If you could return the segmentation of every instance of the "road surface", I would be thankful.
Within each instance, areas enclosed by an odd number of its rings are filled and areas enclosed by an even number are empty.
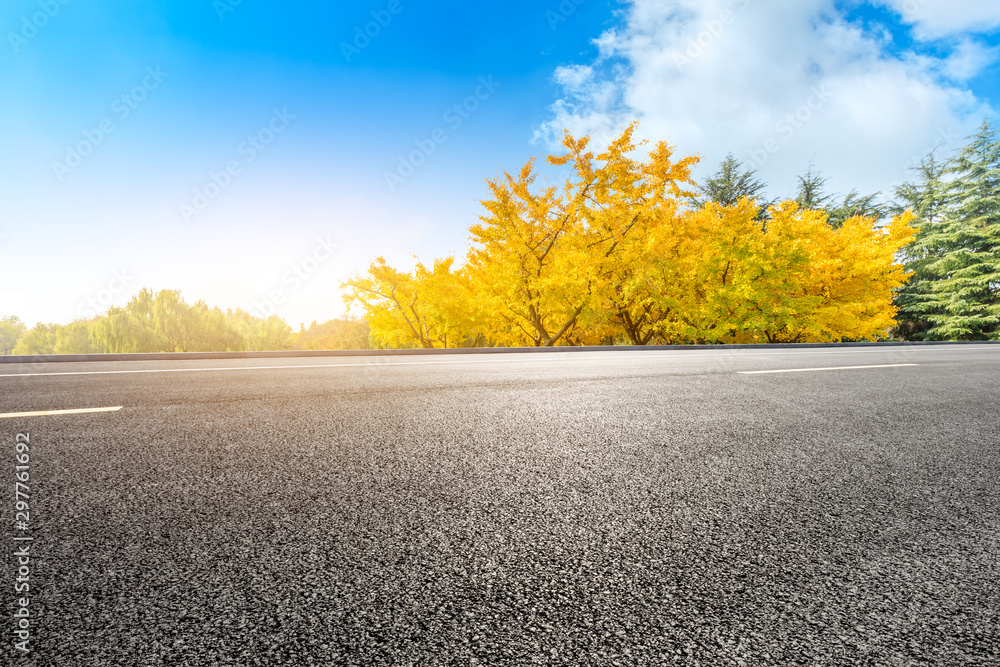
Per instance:
[[[3,632],[11,665],[464,665],[475,664],[660,665],[1000,665],[1000,346],[932,347],[710,350],[400,357],[0,364],[0,438],[5,443],[8,553],[1,568],[8,629],[18,608],[16,550],[30,544],[30,655],[15,649],[16,635]],[[30,525],[15,529],[13,466],[17,433],[30,436]],[[103,412],[38,413],[111,408]]]

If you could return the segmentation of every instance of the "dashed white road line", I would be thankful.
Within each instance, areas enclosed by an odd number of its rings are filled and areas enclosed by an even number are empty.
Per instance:
[[[812,368],[786,369],[761,370],[751,371],[739,371],[739,374],[765,374],[788,373],[845,370],[881,368],[888,368],[914,366],[918,366],[920,364],[908,363],[902,364],[892,364],[872,365],[852,366],[834,367]]]
[[[114,407],[91,408],[81,409],[55,410],[43,411],[4,413],[0,413],[0,418],[8,418],[31,417],[57,415],[77,414],[98,413],[114,412],[122,409],[123,405]]]

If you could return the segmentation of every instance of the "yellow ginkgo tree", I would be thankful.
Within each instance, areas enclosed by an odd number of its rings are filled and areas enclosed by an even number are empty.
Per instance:
[[[345,283],[345,300],[349,305],[360,304],[375,341],[381,347],[459,347],[476,335],[467,280],[464,273],[452,269],[454,261],[452,257],[436,260],[430,269],[418,262],[412,272],[399,271],[388,265],[383,257],[379,257],[370,266],[366,276],[353,278]]]
[[[519,344],[549,346],[565,342],[590,344],[613,337],[615,329],[641,318],[642,307],[628,291],[630,268],[641,262],[649,232],[664,218],[664,211],[677,209],[677,198],[690,194],[679,187],[690,182],[690,170],[697,158],[689,157],[673,162],[671,147],[659,141],[643,162],[632,157],[639,146],[633,139],[636,124],[631,125],[605,150],[597,155],[587,150],[589,138],[575,139],[568,131],[563,138],[566,154],[547,158],[551,166],[571,166],[572,172],[560,191],[553,187],[535,190],[533,163],[529,162],[516,177],[508,173],[488,183],[494,198],[482,202],[487,211],[471,229],[473,245],[467,264],[476,298],[483,301],[489,337],[504,345]]]
[[[878,227],[871,218],[853,217],[838,229],[831,228],[822,212],[801,209],[792,201],[771,207],[766,227],[756,220],[757,206],[747,199],[732,207],[710,204],[687,214],[681,238],[666,238],[651,259],[660,294],[676,315],[661,331],[661,337],[672,342],[734,343],[820,342],[882,337],[894,321],[893,291],[905,282],[906,275],[895,256],[914,234],[908,213],[893,219],[886,227]]]
[[[764,224],[759,203],[746,199],[727,206],[709,202],[689,210],[691,170],[698,157],[674,158],[673,148],[660,141],[642,157],[633,123],[601,153],[588,151],[589,138],[564,134],[565,153],[547,158],[550,165],[570,172],[561,187],[535,185],[538,176],[531,160],[516,175],[506,172],[488,182],[491,198],[482,202],[485,212],[470,229],[471,246],[464,263],[458,267],[451,257],[403,273],[378,258],[365,274],[345,283],[347,304],[360,304],[376,341],[385,346],[452,347],[474,345],[509,346],[546,346],[623,342],[639,345],[654,343],[750,343],[813,342],[880,338],[894,323],[893,293],[908,277],[895,257],[914,234],[909,213],[880,226],[874,219],[856,216],[834,229],[821,211],[801,210],[794,201],[771,205]]]

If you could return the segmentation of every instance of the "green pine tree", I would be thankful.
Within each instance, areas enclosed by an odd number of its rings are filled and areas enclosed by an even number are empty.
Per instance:
[[[765,220],[767,216],[767,209],[773,202],[765,199],[763,194],[767,184],[757,178],[757,172],[751,168],[743,168],[743,164],[730,153],[720,164],[719,170],[713,176],[706,179],[704,185],[699,187],[699,196],[692,198],[692,203],[699,208],[710,202],[717,203],[724,206],[736,205],[742,198],[747,198],[758,205],[757,220]]]
[[[839,229],[847,219],[857,216],[871,217],[880,220],[888,214],[888,207],[878,202],[879,194],[860,195],[856,190],[852,190],[843,200],[838,203],[835,195],[826,193],[825,187],[828,180],[810,163],[806,173],[798,177],[798,189],[794,199],[801,209],[824,211],[828,217],[828,224],[835,229]]]
[[[944,189],[943,212],[939,222],[921,225],[921,251],[925,254],[918,266],[929,285],[926,293],[914,292],[908,311],[922,317],[931,325],[924,337],[933,340],[969,340],[1000,339],[1000,143],[996,130],[985,120],[979,130],[951,161],[946,175],[951,176]]]
[[[879,194],[860,195],[856,190],[852,190],[843,200],[840,204],[827,209],[829,224],[836,229],[840,228],[846,220],[858,216],[868,217],[880,220],[888,215],[889,207],[878,201]]]
[[[919,229],[913,242],[904,249],[902,259],[911,275],[909,282],[899,290],[896,299],[898,310],[896,335],[911,340],[922,340],[927,338],[927,333],[934,325],[925,318],[924,305],[931,297],[933,283],[937,276],[928,268],[935,261],[935,253],[928,242],[937,226],[942,222],[946,211],[947,189],[945,178],[950,163],[940,160],[933,151],[915,169],[919,178],[914,182],[907,182],[896,188],[895,192],[897,203],[892,209],[892,214],[900,214],[907,210],[912,211],[916,217],[914,223]]]
[[[826,193],[825,188],[828,179],[823,177],[820,172],[816,170],[811,161],[806,173],[797,177],[798,181],[798,189],[796,193],[795,200],[801,209],[826,211],[832,204],[833,196]]]

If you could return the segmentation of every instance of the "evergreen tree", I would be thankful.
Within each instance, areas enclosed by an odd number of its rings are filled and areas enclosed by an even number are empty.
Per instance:
[[[757,171],[751,168],[743,169],[743,164],[730,153],[720,164],[719,170],[713,176],[706,179],[704,185],[699,187],[699,195],[690,199],[696,208],[702,208],[706,203],[713,202],[725,206],[735,206],[742,198],[747,198],[754,202],[758,208],[756,219],[761,220],[766,219],[768,208],[773,202],[764,198],[765,183],[757,178]]]
[[[860,195],[856,190],[852,190],[839,205],[827,208],[828,222],[835,230],[841,228],[846,220],[858,216],[872,218],[879,221],[889,214],[889,206],[878,202],[878,194]]]
[[[918,281],[903,299],[908,312],[923,318],[930,326],[923,335],[924,339],[979,340],[1000,338],[1000,199],[1000,143],[996,130],[985,120],[979,130],[950,162],[945,174],[951,177],[938,192],[938,202],[924,204],[933,216],[941,206],[940,221],[923,221],[913,267]]]
[[[888,215],[888,207],[878,202],[879,194],[861,195],[854,189],[838,204],[835,195],[826,193],[825,187],[828,180],[811,164],[805,174],[798,176],[798,188],[795,198],[796,203],[803,209],[822,211],[828,215],[828,224],[835,229],[841,228],[846,220],[856,216],[868,217],[880,220]]]
[[[824,211],[832,204],[833,196],[825,193],[825,186],[828,179],[821,176],[820,171],[814,171],[814,166],[811,162],[806,173],[797,177],[799,184],[795,199],[800,209]]]
[[[915,169],[918,175],[917,182],[907,182],[896,188],[895,192],[897,203],[893,208],[896,215],[910,209],[916,216],[914,224],[918,226],[918,232],[913,242],[905,248],[902,257],[908,271],[912,274],[907,284],[897,292],[896,303],[898,310],[896,334],[908,340],[923,340],[933,325],[924,317],[923,305],[930,297],[935,274],[927,268],[936,259],[928,241],[934,228],[942,222],[946,209],[947,186],[944,180],[949,162],[940,160],[933,151]]]

